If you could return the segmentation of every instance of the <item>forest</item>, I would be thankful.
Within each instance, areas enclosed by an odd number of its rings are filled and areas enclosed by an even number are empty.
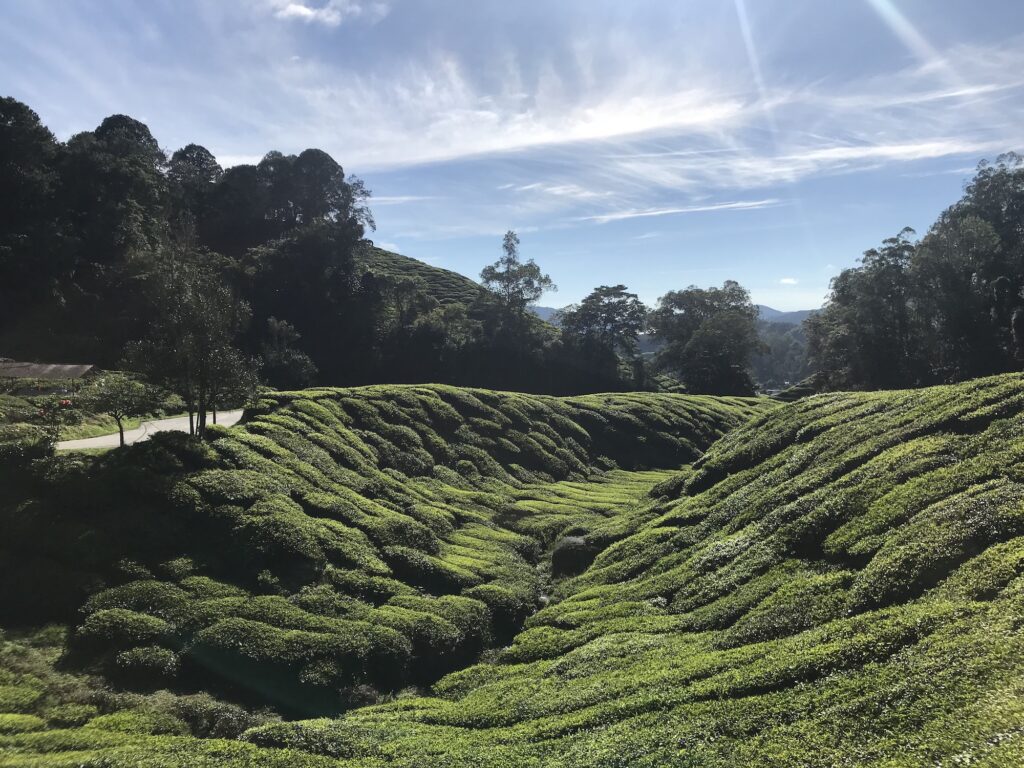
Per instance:
[[[374,248],[370,192],[325,152],[313,148],[294,156],[271,151],[257,164],[222,168],[208,150],[194,143],[167,154],[143,123],[121,114],[108,117],[96,128],[59,143],[28,106],[7,97],[0,104],[3,218],[0,228],[0,342],[6,356],[19,359],[78,360],[143,373],[183,395],[190,403],[200,398],[179,380],[185,370],[206,389],[236,390],[255,377],[275,387],[293,388],[316,384],[348,385],[378,382],[437,382],[559,394],[674,387],[692,371],[691,390],[752,393],[755,386],[745,363],[759,344],[750,296],[736,285],[721,291],[691,288],[665,297],[664,305],[652,315],[624,285],[598,287],[579,305],[566,308],[559,330],[537,319],[527,308],[554,285],[532,259],[521,259],[519,236],[509,231],[495,263],[482,268],[480,283]],[[648,327],[672,346],[656,361],[646,360],[636,345]],[[186,359],[168,353],[172,340],[187,338],[204,351]],[[725,330],[738,342],[727,352],[718,350],[713,339]],[[687,312],[697,320],[678,323],[669,317]],[[210,377],[239,385],[204,383]],[[217,360],[214,367],[196,356]]]

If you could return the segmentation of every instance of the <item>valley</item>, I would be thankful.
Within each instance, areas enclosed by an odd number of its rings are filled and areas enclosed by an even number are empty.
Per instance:
[[[324,389],[267,395],[234,429],[218,428],[203,447],[168,433],[108,457],[93,457],[94,487],[67,506],[75,475],[69,466],[21,509],[40,527],[3,538],[21,576],[57,566],[49,606],[68,605],[70,621],[32,614],[33,605],[4,605],[40,629],[9,632],[4,641],[4,765],[420,765],[427,754],[445,765],[687,765],[944,764],[965,754],[974,765],[1009,766],[1021,760],[1021,605],[1024,490],[1019,465],[1024,377],[1007,375],[927,390],[819,395],[794,402],[645,393],[559,398],[431,386]],[[135,530],[121,534],[129,507],[111,508],[95,487],[129,482],[160,489],[131,496]],[[77,605],[65,582],[89,582],[91,595]],[[75,527],[67,536],[39,537],[42,527]],[[105,542],[101,553],[79,550],[82,540]]]

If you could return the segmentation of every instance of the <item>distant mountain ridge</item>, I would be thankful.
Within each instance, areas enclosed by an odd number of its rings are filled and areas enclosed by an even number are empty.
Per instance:
[[[563,308],[558,308],[543,306],[532,306],[528,309],[534,314],[547,322],[557,325],[559,324],[556,317],[557,313],[561,312]]]
[[[815,309],[788,311],[782,311],[763,305],[755,305],[758,310],[760,319],[765,321],[784,324],[799,325],[810,316],[820,310]]]

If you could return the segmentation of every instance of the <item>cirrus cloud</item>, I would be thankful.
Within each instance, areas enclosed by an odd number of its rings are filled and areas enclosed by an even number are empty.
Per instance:
[[[310,3],[299,0],[272,0],[273,15],[279,19],[301,21],[307,23],[315,23],[330,27],[337,27],[347,20],[358,18],[373,22],[378,21],[389,13],[389,8],[384,2],[358,2],[354,0],[330,0],[317,4]]]

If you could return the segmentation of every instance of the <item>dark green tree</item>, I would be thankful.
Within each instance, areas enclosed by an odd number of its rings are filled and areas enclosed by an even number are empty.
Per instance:
[[[317,368],[310,357],[297,346],[302,336],[290,322],[270,316],[267,320],[266,336],[261,349],[264,373],[270,385],[283,389],[300,389],[311,385],[316,380]]]
[[[202,221],[208,216],[211,195],[223,176],[223,171],[216,159],[207,149],[196,144],[190,144],[172,154],[168,164],[167,175],[176,217],[188,214],[197,221]]]
[[[598,286],[578,304],[565,308],[557,315],[563,343],[568,353],[578,355],[584,366],[591,367],[610,381],[620,379],[620,366],[625,362],[637,387],[644,387],[644,366],[637,349],[639,337],[646,327],[647,309],[634,293],[629,293],[622,284],[613,286]],[[611,387],[619,388],[617,382]]]
[[[67,273],[69,265],[58,260],[62,252],[57,231],[60,225],[52,198],[59,178],[55,166],[59,148],[54,136],[41,122],[37,114],[26,105],[12,98],[0,98],[0,326],[13,321],[28,309],[38,305],[55,277]]]
[[[179,253],[162,260],[149,279],[148,295],[152,304],[152,322],[145,337],[129,345],[126,358],[132,369],[141,371],[182,398],[190,414],[190,432],[200,437],[205,435],[208,414],[252,388],[257,363],[238,348],[237,342],[252,316],[248,304],[238,298],[229,286],[197,262],[195,254]]]
[[[754,389],[749,370],[751,357],[760,347],[756,328],[757,312],[746,289],[734,281],[726,281],[721,288],[702,289],[694,286],[678,291],[671,291],[659,299],[659,306],[650,314],[650,324],[656,338],[665,344],[655,360],[659,368],[678,375],[688,390],[697,393],[738,395],[753,393]]]
[[[151,414],[168,404],[168,393],[141,380],[136,376],[120,372],[108,372],[90,381],[78,394],[76,398],[79,405],[92,412],[106,414],[113,417],[118,427],[120,446],[125,447],[124,424],[126,419]]]
[[[598,286],[578,304],[568,307],[559,313],[559,322],[564,334],[575,339],[591,339],[606,347],[631,359],[636,356],[638,338],[646,327],[647,309],[634,293],[629,293],[623,284],[612,286]]]

